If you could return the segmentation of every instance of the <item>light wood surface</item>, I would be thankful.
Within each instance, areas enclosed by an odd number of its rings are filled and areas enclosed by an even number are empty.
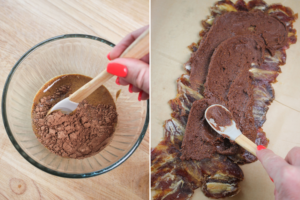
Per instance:
[[[80,88],[69,97],[69,100],[74,102],[77,103],[81,102],[83,100],[91,94],[98,88],[111,78],[114,76],[105,70],[98,75],[89,82]],[[129,58],[134,58],[139,59],[149,53],[149,29],[148,29],[136,39],[122,54],[120,57]]]
[[[152,0],[151,3],[151,102],[151,146],[155,147],[161,139],[163,135],[163,123],[166,119],[170,119],[171,110],[168,101],[176,97],[177,93],[176,88],[176,81],[184,72],[183,64],[190,58],[191,53],[187,47],[190,43],[199,41],[199,31],[202,29],[201,22],[209,13],[209,8],[218,0]],[[287,50],[287,64],[281,67],[282,73],[277,77],[278,82],[273,85],[275,92],[275,100],[270,106],[267,115],[267,122],[262,126],[270,141],[268,148],[272,150],[283,159],[294,146],[300,146],[300,132],[299,128],[300,116],[300,91],[299,87],[300,83],[300,43],[299,39],[300,23],[299,18],[294,25],[298,33],[298,42]],[[274,200],[274,184],[258,160],[257,162],[241,166],[244,173],[245,178],[241,185],[241,192],[234,197],[225,199],[232,200]],[[264,0],[269,4],[276,3],[280,3],[293,9],[295,13],[300,13],[300,0]],[[208,200],[198,188],[191,199],[194,200]]]
[[[148,0],[141,0],[137,1],[127,0],[121,1],[113,0],[73,1],[67,0],[63,1],[53,0],[30,0],[20,1],[0,0],[0,29],[1,33],[0,46],[0,92],[2,94],[5,81],[12,67],[21,56],[34,45],[42,41],[51,37],[63,34],[78,33],[94,35],[108,40],[114,43],[119,42],[124,36],[130,32],[148,24],[149,18],[148,10],[149,6]],[[147,133],[144,139],[139,147],[131,157],[123,164],[109,173],[92,178],[84,179],[70,179],[60,178],[46,173],[36,168],[25,160],[15,149],[8,138],[2,122],[2,116],[0,116],[0,164],[1,168],[0,175],[0,199],[33,199],[81,199],[148,199],[149,191],[149,176],[148,172],[149,168],[149,133]]]

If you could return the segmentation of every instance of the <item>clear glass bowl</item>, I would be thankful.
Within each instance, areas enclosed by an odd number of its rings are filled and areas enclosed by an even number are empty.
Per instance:
[[[106,56],[115,45],[103,39],[93,36],[77,34],[69,34],[51,38],[33,47],[20,58],[11,71],[7,79],[4,89],[2,99],[2,113],[4,125],[8,135],[11,141],[20,154],[29,162],[38,168],[51,174],[63,177],[76,178],[82,178],[96,176],[107,172],[122,164],[137,148],[141,142],[146,132],[149,121],[149,101],[138,101],[137,94],[129,93],[128,90],[117,85],[114,78],[105,83],[105,85],[111,93],[116,103],[118,115],[118,123],[112,140],[110,144],[97,154],[91,157],[83,159],[78,159],[63,158],[52,153],[43,146],[37,139],[32,129],[31,116],[31,109],[33,102],[33,98],[40,88],[49,80],[59,75],[66,74],[82,74],[87,76],[94,77],[99,73],[105,69],[108,62]],[[116,94],[119,89],[123,89],[118,99],[116,101]]]

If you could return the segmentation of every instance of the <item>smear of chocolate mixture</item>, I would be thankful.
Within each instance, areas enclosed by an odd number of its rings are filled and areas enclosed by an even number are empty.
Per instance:
[[[252,111],[254,102],[252,80],[250,70],[252,64],[260,65],[263,62],[265,50],[265,44],[263,38],[253,35],[244,35],[242,36],[235,36],[228,39],[221,43],[215,50],[210,62],[208,74],[206,80],[204,94],[205,98],[201,100],[194,102],[190,113],[183,142],[181,159],[191,159],[200,160],[210,157],[215,153],[219,153],[225,155],[233,155],[239,152],[244,152],[245,150],[236,144],[231,144],[221,148],[220,144],[225,143],[226,138],[222,138],[213,130],[205,127],[210,126],[204,118],[204,110],[209,106],[213,104],[220,104],[225,106],[232,114],[237,125],[244,135],[254,142],[256,138],[257,133]],[[196,120],[193,118],[199,119],[203,120]]]
[[[206,119],[211,120],[209,119],[213,119],[215,124],[217,124],[213,126],[218,130],[220,130],[220,125],[221,127],[230,126],[232,123],[232,121],[231,121],[233,118],[230,112],[229,112],[222,107],[220,106],[214,106],[208,109],[207,108],[206,115]]]
[[[239,11],[237,12],[229,12],[222,15],[215,20],[210,30],[201,41],[200,45],[198,49],[192,56],[190,60],[191,64],[191,71],[190,78],[193,90],[199,90],[202,84],[204,84],[207,78],[209,66],[210,61],[215,49],[224,41],[229,38],[240,35],[254,35],[258,36],[262,39],[265,44],[267,49],[272,53],[276,50],[286,45],[288,36],[288,32],[285,24],[280,21],[277,17],[264,14],[261,10],[256,10],[252,12]]]
[[[238,127],[243,134],[258,145],[267,146],[269,142],[262,127],[266,120],[266,114],[269,106],[275,98],[274,90],[272,86],[281,71],[280,67],[286,63],[286,50],[298,40],[293,24],[298,17],[291,9],[279,4],[268,5],[262,0],[251,0],[247,2],[243,0],[237,0],[235,3],[229,0],[222,0],[214,3],[210,10],[210,15],[202,23],[204,29],[199,33],[200,41],[189,46],[192,56],[185,66],[187,72],[177,79],[177,96],[169,101],[172,110],[171,119],[166,120],[163,126],[164,130],[163,140],[151,151],[151,187],[156,193],[152,198],[156,200],[191,199],[195,189],[200,188],[206,197],[217,199],[235,196],[241,189],[240,182],[245,178],[239,164],[253,163],[257,158],[227,138],[216,133],[209,125],[205,119],[205,111],[211,104],[219,104],[225,106],[230,112]]]
[[[115,129],[115,126],[117,122],[117,113],[114,105],[106,105],[102,104],[94,105],[90,104],[87,100],[80,102],[76,111],[68,115],[58,111],[56,111],[46,116],[49,109],[59,100],[64,98],[69,95],[73,83],[69,81],[69,85],[62,85],[55,90],[54,94],[42,97],[34,107],[32,112],[34,129],[39,141],[48,149],[52,152],[63,157],[76,158],[85,158],[93,155],[100,151],[108,144]]]

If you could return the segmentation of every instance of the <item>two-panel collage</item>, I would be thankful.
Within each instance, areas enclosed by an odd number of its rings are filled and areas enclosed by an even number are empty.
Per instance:
[[[0,136],[0,200],[208,200],[212,199],[233,200],[300,200],[300,44],[297,34],[300,29],[300,0],[52,0],[0,0],[0,91],[1,95]]]

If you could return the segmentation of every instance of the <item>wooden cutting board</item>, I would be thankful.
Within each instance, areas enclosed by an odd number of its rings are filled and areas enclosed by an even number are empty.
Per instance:
[[[18,59],[28,50],[36,44],[51,37],[63,34],[78,33],[94,35],[108,40],[114,43],[118,43],[126,34],[149,23],[149,0],[143,0],[136,1],[128,0],[103,0],[75,1],[67,0],[63,1],[53,0],[28,0],[24,1],[20,0],[13,1],[7,0],[0,0],[0,93],[2,94],[5,81],[11,69]],[[149,195],[149,131],[146,135],[140,146],[130,158],[120,166],[109,173],[92,178],[84,179],[69,179],[57,177],[46,173],[36,168],[25,160],[15,149],[8,138],[2,122],[2,116],[0,116],[1,120],[0,125],[0,199],[33,199],[81,199],[148,199]]]
[[[187,62],[191,54],[187,47],[190,43],[199,41],[199,33],[202,29],[200,20],[204,20],[209,13],[209,9],[217,0],[153,0],[151,2],[151,29],[152,33],[151,48],[151,74],[152,78],[151,85],[151,146],[155,147],[162,138],[163,129],[162,126],[164,121],[170,118],[171,109],[167,102],[176,97],[176,80],[184,73],[183,64]],[[287,51],[287,61],[285,65],[281,67],[282,73],[277,77],[278,82],[272,85],[275,91],[275,99],[269,108],[267,115],[267,122],[262,126],[271,142],[268,147],[278,155],[284,158],[289,150],[296,146],[300,146],[300,132],[299,128],[300,118],[300,90],[299,86],[300,82],[300,43],[299,39],[300,25],[300,18],[293,24],[298,33],[298,42],[290,47]],[[228,200],[274,200],[274,185],[258,160],[257,162],[241,166],[245,176],[245,180],[241,184],[241,192],[233,198],[228,198]],[[263,0],[269,4],[281,3],[285,6],[292,8],[294,12],[300,14],[300,0]],[[208,199],[198,188],[191,200],[199,199],[203,200]]]

